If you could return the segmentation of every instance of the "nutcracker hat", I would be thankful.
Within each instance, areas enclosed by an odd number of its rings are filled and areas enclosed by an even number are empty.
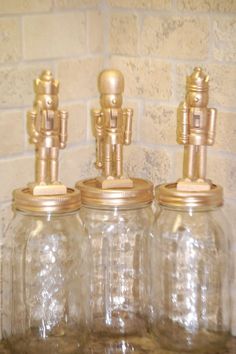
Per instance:
[[[199,67],[195,67],[193,73],[189,76],[187,78],[187,91],[202,92],[207,91],[209,87],[209,76],[205,74],[201,68]]]
[[[100,74],[98,80],[98,88],[101,95],[104,94],[110,94],[108,95],[115,94],[122,94],[124,91],[124,79],[123,75],[120,71],[111,69],[109,70],[103,70]]]
[[[54,79],[52,73],[50,72],[52,71],[46,70],[44,71],[43,71],[39,78],[37,78],[34,82],[34,89],[36,94],[41,95],[57,95],[59,91],[59,81]]]

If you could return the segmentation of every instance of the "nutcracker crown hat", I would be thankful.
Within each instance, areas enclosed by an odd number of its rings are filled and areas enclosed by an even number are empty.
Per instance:
[[[189,76],[187,78],[187,91],[195,91],[200,92],[207,91],[209,87],[209,76],[204,73],[201,67],[195,67],[193,73]]]
[[[34,82],[34,87],[35,93],[37,93],[39,95],[57,95],[59,91],[59,81],[54,79],[52,74],[50,70],[46,70],[44,71],[43,71],[39,78],[37,78]]]

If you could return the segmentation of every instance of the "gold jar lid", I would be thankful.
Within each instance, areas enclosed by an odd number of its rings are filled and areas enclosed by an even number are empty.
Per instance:
[[[34,212],[47,213],[62,213],[71,212],[75,211],[79,209],[81,205],[81,195],[79,191],[74,189],[67,188],[67,194],[55,195],[33,195],[30,190],[27,186],[26,188],[14,190],[13,195],[13,205],[17,210],[29,212],[28,211]]]
[[[153,184],[145,179],[132,178],[133,183],[133,187],[131,188],[103,189],[97,186],[97,182],[96,179],[92,179],[84,180],[77,182],[76,187],[81,191],[82,204],[89,206],[120,207],[125,207],[138,206],[144,204],[150,204],[153,200]]]
[[[200,191],[182,191],[177,189],[177,183],[173,183],[171,184],[164,184],[156,187],[155,192],[156,198],[160,205],[178,207],[191,207],[195,208],[200,207],[217,207],[223,205],[223,191],[222,187],[214,184],[212,184],[210,190]]]

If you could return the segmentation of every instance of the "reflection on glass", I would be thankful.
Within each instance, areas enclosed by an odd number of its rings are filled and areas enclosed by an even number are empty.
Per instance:
[[[152,303],[153,307],[152,322],[153,330],[161,344],[166,348],[180,351],[205,350],[218,350],[224,346],[229,333],[230,322],[229,305],[228,234],[225,221],[221,211],[216,208],[208,209],[202,211],[190,210],[177,210],[161,206],[161,210],[156,220],[151,248],[152,254]]]
[[[19,354],[50,353],[76,353],[81,347],[85,339],[87,325],[90,317],[89,312],[89,247],[88,238],[85,234],[79,216],[75,213],[60,215],[50,215],[25,214],[18,211],[6,233],[4,245],[3,284],[3,331],[14,353]]]

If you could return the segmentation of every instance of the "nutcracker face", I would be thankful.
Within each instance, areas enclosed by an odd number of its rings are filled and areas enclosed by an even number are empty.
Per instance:
[[[100,101],[102,109],[103,108],[121,108],[122,104],[122,95],[115,94],[117,95],[112,94],[108,95],[104,94],[100,96],[102,97],[101,98]]]
[[[208,92],[203,92],[189,91],[186,96],[186,101],[188,105],[188,106],[195,107],[206,107],[208,103]]]
[[[41,95],[37,97],[37,100],[41,102],[42,105],[42,109],[51,110],[57,110],[58,106],[58,96],[54,95]]]

